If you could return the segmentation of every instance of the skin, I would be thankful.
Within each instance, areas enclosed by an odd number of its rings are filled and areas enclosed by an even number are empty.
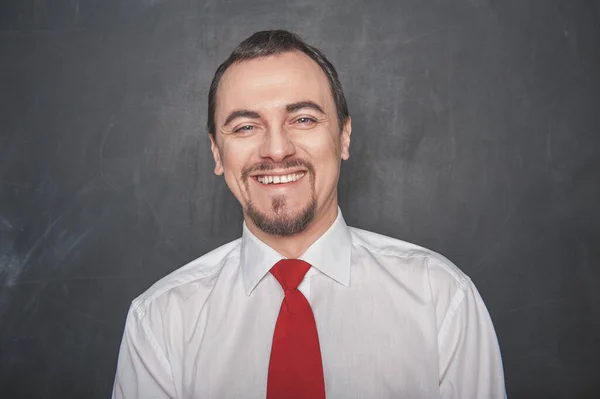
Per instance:
[[[215,162],[214,174],[223,175],[229,188],[242,206],[245,222],[252,233],[287,258],[297,258],[332,225],[337,215],[338,200],[337,190],[341,161],[349,158],[351,119],[347,118],[340,133],[334,100],[325,74],[313,60],[301,52],[288,52],[234,64],[223,75],[217,93],[217,105],[215,114],[216,130],[214,137],[210,135],[212,152]],[[272,222],[295,222],[312,204],[314,205],[314,215],[301,231],[286,235],[271,233],[260,228],[251,216],[253,210]],[[277,185],[264,185],[257,180],[257,176],[270,175],[283,175],[296,172],[305,174],[299,181]]]

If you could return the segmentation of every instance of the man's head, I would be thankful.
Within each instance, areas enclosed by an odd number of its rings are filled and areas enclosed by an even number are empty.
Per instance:
[[[246,221],[269,235],[284,236],[296,234],[307,228],[314,220],[337,212],[337,184],[341,159],[348,159],[351,127],[346,101],[335,69],[320,51],[304,42],[297,36],[289,32],[278,30],[258,32],[243,41],[217,70],[209,91],[208,129],[215,161],[215,174],[224,174],[227,184],[242,206]]]

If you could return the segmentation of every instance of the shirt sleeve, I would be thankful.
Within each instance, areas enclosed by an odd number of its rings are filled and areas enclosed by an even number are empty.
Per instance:
[[[482,398],[497,399],[506,398],[502,361],[497,339],[490,316],[480,295],[471,281],[467,278],[462,289],[457,290],[451,302],[439,332],[438,338],[439,354],[439,380],[441,397],[445,399],[477,399]]]
[[[129,311],[119,353],[117,368],[112,395],[112,399],[126,399],[175,398],[176,396],[169,363],[151,327],[149,316],[145,312],[141,312],[132,305]]]

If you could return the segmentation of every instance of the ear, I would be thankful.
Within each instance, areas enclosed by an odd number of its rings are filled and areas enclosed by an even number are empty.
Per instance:
[[[218,147],[216,143],[216,139],[213,136],[213,134],[209,134],[209,138],[211,142],[211,149],[215,163],[215,167],[214,172],[217,175],[222,175],[224,171],[223,169],[220,152]]]
[[[341,160],[345,160],[349,159],[350,154],[349,147],[350,149],[351,133],[352,128],[351,123],[351,118],[348,116],[343,126],[341,136]]]

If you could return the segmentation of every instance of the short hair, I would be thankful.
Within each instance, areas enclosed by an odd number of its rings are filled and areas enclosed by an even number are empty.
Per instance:
[[[285,30],[268,30],[256,32],[241,42],[224,62],[217,68],[210,87],[208,99],[208,114],[207,127],[208,133],[214,136],[216,131],[215,114],[217,99],[217,92],[221,78],[225,72],[231,65],[245,61],[293,51],[300,51],[308,56],[317,63],[327,77],[336,108],[340,131],[349,115],[346,99],[336,70],[332,63],[327,59],[322,51],[315,47],[308,44],[297,35]]]

